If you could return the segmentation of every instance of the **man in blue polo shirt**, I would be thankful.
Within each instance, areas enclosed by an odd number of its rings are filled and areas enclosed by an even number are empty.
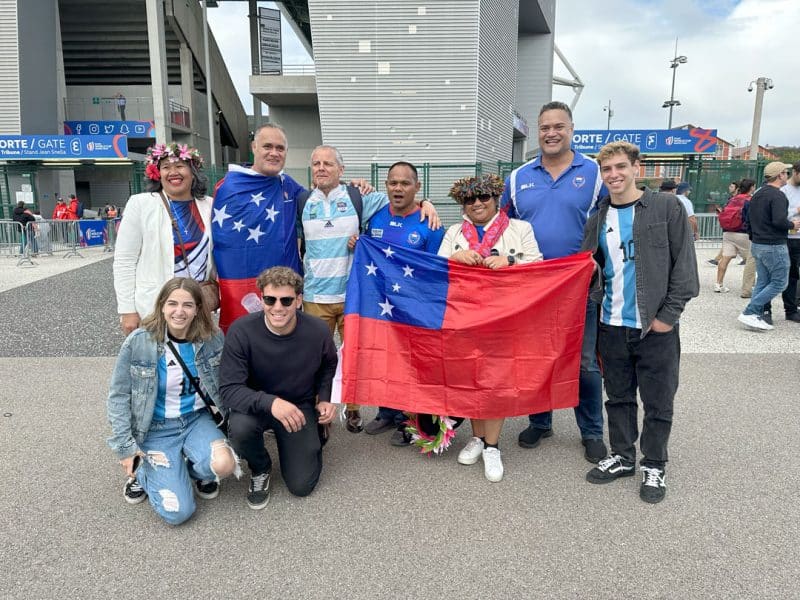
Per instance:
[[[596,210],[597,200],[605,194],[597,162],[570,148],[574,129],[571,110],[565,103],[555,101],[544,105],[539,112],[538,126],[539,156],[513,171],[506,181],[500,206],[507,209],[510,217],[527,221],[533,226],[540,249],[546,260],[566,256],[580,251],[584,227],[589,215]],[[602,382],[596,355],[597,325],[597,309],[594,303],[588,302],[580,368],[579,403],[575,410],[576,421],[580,431],[586,459],[596,464],[606,456],[606,447],[603,441]],[[529,415],[529,427],[520,433],[518,439],[519,445],[525,448],[533,448],[539,445],[541,439],[552,436],[552,412]]]
[[[445,228],[432,229],[428,220],[420,221],[419,214],[420,208],[416,201],[416,196],[421,188],[416,167],[411,163],[400,161],[391,166],[387,175],[386,186],[389,203],[375,214],[370,220],[364,234],[391,244],[437,254],[445,232]],[[395,428],[389,443],[396,446],[405,446],[410,444],[410,437],[405,432],[403,424],[406,418],[402,411],[381,406],[375,419],[366,425],[365,432],[374,435]]]

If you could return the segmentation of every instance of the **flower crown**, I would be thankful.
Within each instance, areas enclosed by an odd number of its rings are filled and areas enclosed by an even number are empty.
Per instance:
[[[173,142],[169,144],[157,144],[147,149],[146,157],[145,161],[146,165],[145,172],[146,176],[152,180],[156,181],[160,181],[160,172],[158,167],[161,161],[166,158],[171,162],[176,162],[180,160],[193,163],[197,169],[201,168],[203,164],[203,160],[199,152],[196,148],[190,148],[185,144],[178,144]]]
[[[480,176],[463,178],[456,181],[451,188],[449,195],[457,202],[461,204],[468,199],[485,195],[489,195],[493,197],[499,197],[502,193],[504,189],[504,184],[502,179],[493,173]]]

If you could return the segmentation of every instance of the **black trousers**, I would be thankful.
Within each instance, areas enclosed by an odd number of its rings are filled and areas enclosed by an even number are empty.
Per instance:
[[[782,295],[784,309],[787,316],[798,311],[797,298],[797,291],[800,266],[800,239],[791,238],[787,240],[787,246],[790,260],[788,284]]]
[[[643,466],[663,468],[668,459],[667,446],[672,424],[673,403],[679,380],[680,344],[678,324],[668,333],[648,333],[642,340],[640,329],[605,325],[601,323],[599,327],[598,346],[602,364],[603,377],[607,396],[606,408],[611,451],[632,462],[636,460],[635,442],[639,436],[638,419],[637,389],[641,398],[644,414],[640,443]]]
[[[240,457],[246,459],[253,475],[271,471],[272,460],[264,445],[263,433],[268,428],[274,429],[278,450],[281,473],[288,489],[294,496],[306,496],[312,492],[319,480],[322,468],[322,458],[321,443],[318,428],[318,414],[313,407],[300,407],[306,419],[305,425],[299,432],[288,432],[281,423],[270,414],[251,415],[232,411],[229,416],[229,441]]]

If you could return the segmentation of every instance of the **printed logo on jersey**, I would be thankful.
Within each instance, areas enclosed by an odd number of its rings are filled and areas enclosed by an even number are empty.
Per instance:
[[[421,240],[421,236],[418,231],[414,231],[408,236],[407,240],[410,246],[417,246],[420,244]]]
[[[576,188],[580,188],[584,186],[586,182],[586,177],[582,175],[578,175],[573,178],[573,186]]]
[[[383,237],[383,229],[377,228],[370,230],[370,236],[373,238],[379,238],[379,239]]]
[[[528,183],[520,185],[519,190],[519,191],[523,191],[530,188],[534,188],[535,187],[535,183],[531,182],[532,183]]]
[[[341,202],[337,202],[337,207],[338,211],[343,213],[347,211],[347,203],[345,202],[339,201]]]

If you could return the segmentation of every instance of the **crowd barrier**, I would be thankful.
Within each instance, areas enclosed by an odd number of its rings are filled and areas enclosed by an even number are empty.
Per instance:
[[[39,220],[27,223],[24,229],[20,223],[9,220],[0,220],[0,257],[17,258],[17,266],[35,266],[36,264],[32,259],[42,255],[54,256],[62,253],[64,258],[83,257],[78,249],[93,246],[103,246],[103,252],[113,252],[120,219],[104,220]]]
[[[720,246],[722,238],[722,230],[716,213],[697,213],[696,215],[698,226],[699,239],[696,243],[696,247],[703,247],[707,248]]]

